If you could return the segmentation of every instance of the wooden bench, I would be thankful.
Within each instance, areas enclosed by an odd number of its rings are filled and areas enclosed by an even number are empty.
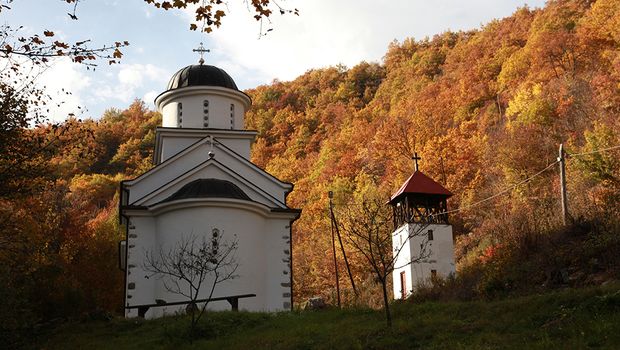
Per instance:
[[[126,306],[125,309],[138,309],[138,317],[144,318],[147,311],[152,307],[174,306],[177,305],[187,305],[192,303],[192,301],[168,302],[170,303],[161,301],[153,304],[147,304]],[[256,294],[243,294],[241,295],[236,295],[204,299],[195,300],[194,302],[195,304],[214,301],[220,301],[225,300],[229,302],[232,308],[232,311],[238,311],[238,300],[244,298],[256,297]]]

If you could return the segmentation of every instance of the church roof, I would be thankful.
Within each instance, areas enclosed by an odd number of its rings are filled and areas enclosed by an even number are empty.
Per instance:
[[[190,65],[179,70],[173,75],[168,84],[167,90],[171,90],[185,87],[196,86],[214,86],[227,88],[239,91],[234,81],[230,75],[220,68],[210,65],[201,65]]]
[[[163,203],[181,199],[198,198],[228,198],[246,200],[250,201],[251,199],[236,185],[229,181],[225,180],[210,178],[205,179],[198,179],[188,183],[169,197],[159,203]]]
[[[426,175],[419,171],[415,171],[405,182],[396,193],[392,195],[389,203],[392,204],[407,194],[431,195],[440,196],[447,198],[454,195],[440,184],[436,182]]]

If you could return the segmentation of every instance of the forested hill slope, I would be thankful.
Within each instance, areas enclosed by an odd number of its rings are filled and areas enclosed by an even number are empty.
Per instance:
[[[494,21],[477,30],[456,33],[447,32],[425,40],[408,40],[391,44],[382,64],[362,63],[349,69],[340,67],[312,70],[291,82],[276,82],[248,91],[254,102],[246,121],[248,128],[259,130],[259,137],[252,154],[254,162],[280,178],[295,183],[295,190],[289,197],[291,206],[303,208],[303,215],[295,225],[294,260],[295,291],[300,297],[330,292],[333,272],[331,260],[327,191],[335,190],[337,206],[354,193],[377,189],[386,196],[397,189],[413,170],[412,156],[415,151],[422,155],[421,170],[447,186],[456,195],[448,202],[451,209],[469,206],[533,175],[556,160],[560,142],[572,153],[588,152],[620,144],[620,3],[612,0],[586,1],[551,1],[541,10],[520,9],[510,17]],[[544,232],[558,228],[560,210],[557,165],[530,181],[495,199],[452,215],[457,238],[459,266],[475,265],[509,241],[521,241],[526,233]],[[570,210],[573,217],[588,219],[618,215],[620,208],[620,151],[611,151],[570,158],[567,164]]]

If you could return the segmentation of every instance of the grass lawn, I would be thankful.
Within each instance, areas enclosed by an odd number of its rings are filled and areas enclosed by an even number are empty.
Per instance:
[[[207,314],[199,327],[199,337],[191,343],[188,339],[189,318],[178,316],[149,321],[116,319],[111,321],[91,321],[83,323],[67,323],[41,336],[34,347],[46,349],[297,349],[552,349],[620,349],[620,283],[605,287],[564,290],[547,294],[494,301],[458,302],[445,303],[431,302],[420,304],[398,302],[393,304],[394,324],[391,329],[386,327],[383,312],[374,310],[353,309],[279,313],[216,312]]]

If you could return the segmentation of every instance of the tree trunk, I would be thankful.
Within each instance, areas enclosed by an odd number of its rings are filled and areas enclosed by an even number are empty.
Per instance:
[[[389,303],[386,286],[387,282],[387,280],[382,280],[381,282],[383,294],[384,306],[385,311],[386,315],[387,326],[391,328],[392,324],[391,312],[390,311]]]

